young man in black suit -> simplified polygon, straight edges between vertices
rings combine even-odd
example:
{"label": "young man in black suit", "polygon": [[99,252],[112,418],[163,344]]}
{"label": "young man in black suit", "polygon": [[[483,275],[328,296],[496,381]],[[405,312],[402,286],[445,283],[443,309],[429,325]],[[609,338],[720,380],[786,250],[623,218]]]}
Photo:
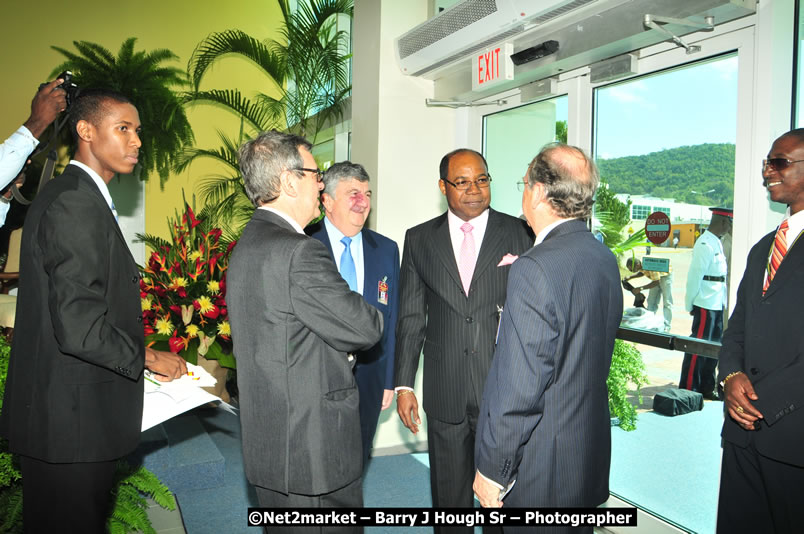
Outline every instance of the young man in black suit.
{"label": "young man in black suit", "polygon": [[130,174],[138,162],[140,121],[137,110],[123,95],[105,91],[86,91],[72,106],[70,123],[77,145],[75,157],[58,178],[48,183],[32,204],[26,219],[21,251],[22,259],[15,330],[0,426],[0,434],[7,438],[10,451],[20,455],[23,479],[24,525],[26,532],[105,533],[116,461],[137,447],[141,430],[143,397],[143,367],[148,367],[167,381],[186,373],[186,365],[179,356],[144,348],[138,270],[118,225],[107,185],[116,174]]}

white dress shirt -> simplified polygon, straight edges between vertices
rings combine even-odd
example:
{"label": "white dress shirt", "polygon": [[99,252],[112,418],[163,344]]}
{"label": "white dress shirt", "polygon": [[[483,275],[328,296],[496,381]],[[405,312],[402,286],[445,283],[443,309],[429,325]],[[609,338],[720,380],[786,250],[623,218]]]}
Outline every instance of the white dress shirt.
{"label": "white dress shirt", "polygon": [[[727,272],[727,264],[720,238],[706,229],[699,237],[694,246],[690,265],[687,275],[685,306],[686,311],[691,312],[694,306],[710,310],[719,311],[723,310],[727,301],[727,295],[725,279]],[[723,277],[724,281],[704,280],[704,276],[717,277]]]}
{"label": "white dress shirt", "polygon": [[[39,142],[25,126],[20,126],[7,140],[0,145],[0,189],[3,189],[15,179],[25,164],[27,159],[39,143]],[[0,228],[4,223],[8,212],[10,208],[10,203],[3,201],[0,205]]]}
{"label": "white dress shirt", "polygon": [[293,219],[288,215],[283,212],[272,207],[266,206],[261,206],[257,208],[260,209],[265,210],[275,214],[279,216],[286,221],[293,227],[295,231],[301,234],[305,234],[303,228]]}
{"label": "white dress shirt", "polygon": [[475,244],[475,264],[477,259],[486,229],[488,223],[489,209],[486,209],[478,216],[468,221],[464,221],[457,216],[452,211],[448,210],[447,215],[450,238],[455,259],[456,265],[460,265],[460,253],[465,234],[461,229],[461,225],[468,222],[473,228],[471,233]]}
{"label": "white dress shirt", "polygon": [[113,207],[113,203],[112,198],[109,192],[108,185],[103,180],[97,172],[85,164],[75,160],[71,160],[69,164],[77,166],[86,172],[97,186],[110,209],[117,218],[117,215]]}
{"label": "white dress shirt", "polygon": [[550,224],[541,230],[536,237],[534,242],[534,246],[541,244],[547,236],[554,228],[563,223],[575,219],[560,219]]}

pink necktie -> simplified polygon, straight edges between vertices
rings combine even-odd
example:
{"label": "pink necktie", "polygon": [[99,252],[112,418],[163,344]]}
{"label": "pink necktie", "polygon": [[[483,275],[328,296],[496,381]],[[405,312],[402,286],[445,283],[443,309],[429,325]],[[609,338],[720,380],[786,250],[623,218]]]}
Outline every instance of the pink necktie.
{"label": "pink necktie", "polygon": [[460,251],[459,271],[466,296],[468,296],[476,261],[474,239],[471,233],[473,229],[472,225],[468,223],[464,223],[460,228],[464,233],[464,237]]}

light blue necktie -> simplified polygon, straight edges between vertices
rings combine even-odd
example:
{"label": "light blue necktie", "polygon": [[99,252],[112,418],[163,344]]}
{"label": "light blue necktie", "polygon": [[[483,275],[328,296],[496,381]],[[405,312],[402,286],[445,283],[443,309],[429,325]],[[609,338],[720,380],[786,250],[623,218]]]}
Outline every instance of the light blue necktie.
{"label": "light blue necktie", "polygon": [[351,253],[350,246],[352,239],[349,237],[342,237],[341,242],[345,245],[345,249],[343,252],[340,259],[340,273],[349,286],[352,291],[357,291],[357,278],[355,264]]}
{"label": "light blue necktie", "polygon": [[119,218],[118,213],[115,206],[113,201],[112,200],[111,206],[111,210],[116,221],[119,223]]}

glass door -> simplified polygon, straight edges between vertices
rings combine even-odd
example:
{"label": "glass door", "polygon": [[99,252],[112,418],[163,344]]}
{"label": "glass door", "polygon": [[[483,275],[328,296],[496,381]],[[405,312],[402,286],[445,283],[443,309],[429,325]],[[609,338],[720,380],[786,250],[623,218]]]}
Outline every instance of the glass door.
{"label": "glass door", "polygon": [[546,100],[522,105],[503,111],[485,116],[483,120],[484,152],[492,176],[491,189],[492,204],[495,209],[515,216],[521,216],[521,195],[514,183],[522,179],[529,163],[543,145],[555,141],[567,142],[568,128],[567,106],[568,98],[566,94]]}
{"label": "glass door", "polygon": [[[641,390],[642,404],[633,383],[628,385],[628,401],[637,411],[636,429],[630,432],[612,425],[612,458],[610,489],[612,495],[684,530],[714,533],[719,479],[722,402],[708,399],[701,411],[670,418],[652,411],[654,395],[679,386],[685,351],[679,347],[697,346],[702,358],[717,355],[718,341],[702,342],[693,338],[693,318],[687,308],[687,290],[695,243],[711,229],[713,208],[730,208],[737,221],[732,228],[718,229],[717,244],[737,229],[731,260],[722,262],[735,274],[723,281],[730,299],[735,295],[749,246],[747,237],[756,188],[751,185],[759,176],[750,163],[755,157],[752,136],[754,76],[754,29],[747,21],[687,38],[701,47],[701,51],[692,55],[668,42],[637,51],[637,74],[611,82],[591,84],[588,67],[564,73],[557,79],[560,96],[522,105],[517,95],[504,94],[509,107],[493,113],[482,107],[470,121],[471,134],[480,137],[494,181],[493,207],[514,215],[521,214],[521,196],[514,192],[514,182],[520,180],[529,162],[545,143],[555,140],[566,119],[566,140],[594,155],[606,184],[599,190],[596,203],[617,216],[621,238],[612,237],[615,245],[634,237],[619,257],[623,279],[650,267],[660,273],[636,277],[629,282],[644,295],[644,307],[638,306],[641,323],[625,320],[618,337],[636,340],[647,379]],[[650,244],[641,233],[648,226],[660,226],[667,238]],[[608,232],[612,223],[597,211],[591,224],[593,232]],[[635,294],[624,289],[625,313],[634,309]],[[639,260],[643,268],[628,269],[627,259]]]}

